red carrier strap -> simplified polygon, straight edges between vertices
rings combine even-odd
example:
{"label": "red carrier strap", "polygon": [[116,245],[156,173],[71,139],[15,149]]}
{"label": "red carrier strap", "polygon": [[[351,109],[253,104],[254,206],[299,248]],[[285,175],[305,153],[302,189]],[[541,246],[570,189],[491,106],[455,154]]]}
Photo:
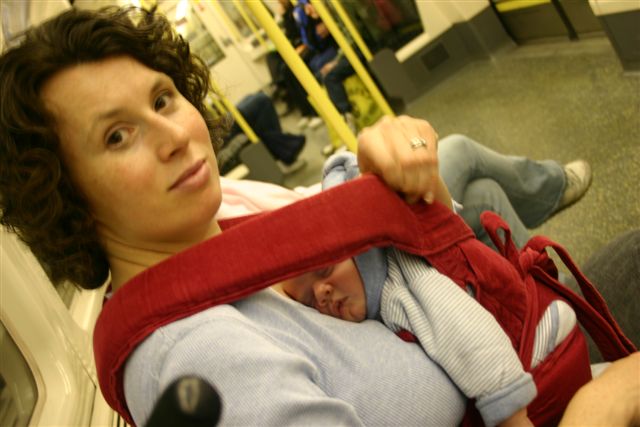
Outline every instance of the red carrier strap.
{"label": "red carrier strap", "polygon": [[499,253],[503,255],[518,272],[526,290],[527,311],[523,326],[520,346],[516,348],[521,361],[525,370],[529,370],[532,356],[536,327],[541,316],[546,307],[545,301],[541,304],[535,284],[522,268],[520,262],[520,252],[515,245],[511,237],[511,232],[507,223],[498,215],[493,212],[486,211],[481,214],[481,222],[488,235],[496,247]]}
{"label": "red carrier strap", "polygon": [[212,306],[232,302],[287,278],[327,266],[363,252],[374,246],[381,247],[393,245],[404,251],[425,256],[438,253],[463,240],[473,240],[473,233],[460,218],[438,203],[407,205],[375,176],[366,176],[275,211],[251,217],[230,227],[228,223],[220,223],[225,228],[223,233],[176,255],[134,277],[105,304],[94,330],[94,349],[97,371],[102,393],[109,404],[131,424],[132,420],[126,405],[123,386],[124,363],[135,347],[157,328]]}
{"label": "red carrier strap", "polygon": [[[583,314],[577,309],[579,320],[587,325],[592,321],[597,340],[605,341],[613,331],[621,335],[604,346],[610,357],[616,358],[624,354],[628,343],[606,309],[604,321],[592,316],[590,304],[596,304],[599,310],[607,306],[599,303],[595,289],[587,287],[587,302],[565,289],[556,292],[553,283],[543,290],[532,278],[555,273],[555,268],[547,265],[548,258],[534,240],[525,252],[518,253],[508,235],[508,228],[499,217],[489,217],[496,239],[498,227],[507,231],[505,242],[496,244],[505,257],[501,257],[474,238],[474,234],[459,217],[438,203],[408,205],[375,176],[366,176],[272,212],[221,222],[223,233],[176,255],[134,277],[105,304],[94,330],[94,351],[100,387],[107,402],[131,424],[132,420],[125,401],[123,379],[125,362],[135,347],[157,328],[210,307],[235,301],[287,278],[331,265],[375,247],[391,246],[427,258],[432,265],[462,286],[473,286],[477,301],[494,315],[511,339],[522,360],[529,360],[535,326],[545,305],[538,302],[541,295],[546,302],[551,296],[563,295],[575,307],[585,306]],[[602,322],[611,324],[607,330]]]}
{"label": "red carrier strap", "polygon": [[523,250],[524,254],[530,251],[541,253],[548,247],[553,248],[576,279],[584,298],[578,295],[549,275],[548,271],[536,264],[523,267],[530,269],[531,273],[538,281],[570,301],[579,322],[586,329],[606,361],[613,361],[628,355],[636,350],[635,345],[626,337],[613,317],[604,299],[594,286],[578,268],[564,247],[543,236],[536,236],[529,241]]}
{"label": "red carrier strap", "polygon": [[[527,289],[528,309],[522,335],[519,355],[526,370],[530,370],[530,365],[536,326],[546,307],[554,300],[562,300],[568,303],[575,312],[579,323],[585,328],[599,348],[604,358],[609,361],[623,357],[635,351],[635,347],[622,332],[610,313],[605,301],[595,288],[581,272],[563,247],[545,237],[539,236],[533,237],[520,252],[511,239],[509,227],[503,219],[491,212],[484,212],[481,216],[482,223],[498,250],[519,272]],[[529,416],[534,425],[543,426],[557,425],[562,416],[564,409],[575,393],[582,385],[591,379],[590,365],[586,341],[580,329],[576,327],[536,368],[531,371],[539,393],[528,407]],[[585,298],[579,296],[559,281],[556,267],[545,251],[547,247],[554,248],[576,279]],[[467,411],[464,426],[481,425],[474,407]]]}
{"label": "red carrier strap", "polygon": [[[523,277],[530,275],[536,283],[551,290],[547,294],[560,297],[569,303],[575,311],[579,323],[585,328],[596,344],[605,360],[610,361],[616,360],[636,351],[634,344],[626,337],[613,317],[604,299],[594,286],[576,265],[564,247],[544,236],[535,236],[530,239],[522,250],[518,251],[510,236],[509,228],[505,221],[494,212],[482,212],[481,220],[484,227],[501,254],[515,266]],[[580,296],[557,280],[557,269],[545,252],[547,248],[553,248],[575,278],[584,296]],[[528,324],[528,331],[522,332],[529,335],[532,342],[538,320]],[[541,307],[531,312],[540,312],[546,308]],[[498,235],[499,230],[503,233],[503,239]]]}

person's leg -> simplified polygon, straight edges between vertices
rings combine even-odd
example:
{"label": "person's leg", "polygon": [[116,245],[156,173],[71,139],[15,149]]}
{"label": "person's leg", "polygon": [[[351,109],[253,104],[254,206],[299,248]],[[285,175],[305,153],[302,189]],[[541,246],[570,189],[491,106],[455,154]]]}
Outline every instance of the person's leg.
{"label": "person's leg", "polygon": [[276,51],[272,51],[266,54],[266,62],[269,72],[271,79],[271,83],[277,88],[284,88],[284,75],[282,72],[283,68],[286,64],[279,53]]}
{"label": "person's leg", "polygon": [[282,64],[281,72],[284,77],[284,84],[287,94],[287,101],[292,108],[297,108],[303,117],[308,116],[312,116],[316,114],[315,111],[309,103],[307,98],[307,94],[304,89],[286,63]]}
{"label": "person's leg", "polygon": [[313,74],[317,76],[323,66],[330,61],[334,59],[337,55],[337,49],[334,47],[327,47],[324,51],[315,53],[309,62],[309,67]]}
{"label": "person's leg", "polygon": [[334,67],[324,78],[324,84],[331,100],[341,114],[343,114],[351,111],[351,105],[348,99],[346,91],[343,84],[344,79],[354,74],[354,69],[346,58],[347,57],[342,56]]}
{"label": "person's leg", "polygon": [[566,181],[563,167],[553,160],[535,161],[523,157],[502,155],[462,135],[452,135],[440,140],[438,150],[440,173],[453,198],[461,201],[470,183],[481,178],[488,178],[496,182],[504,191],[516,215],[512,218],[504,218],[514,230],[522,225],[527,228],[534,228],[546,220],[556,209],[562,197]]}
{"label": "person's leg", "polygon": [[260,137],[265,132],[270,131],[281,132],[281,125],[276,111],[270,98],[262,92],[249,95],[244,98],[238,103],[236,107],[256,134]]}
{"label": "person's leg", "polygon": [[[270,98],[260,91],[256,93],[249,95],[242,99],[236,106],[254,132],[265,145],[273,156],[287,165],[289,165],[295,162],[305,143],[306,138],[302,135],[294,135],[282,132],[280,122],[272,102]],[[237,125],[238,124],[234,124],[234,129]]]}
{"label": "person's leg", "polygon": [[472,229],[478,239],[490,247],[495,248],[491,240],[480,222],[480,214],[485,211],[489,210],[498,214],[509,224],[512,235],[512,239],[518,248],[523,247],[529,238],[529,234],[525,226],[520,219],[503,189],[496,181],[488,178],[481,178],[467,183],[461,194],[456,197],[452,192],[452,197],[462,204],[464,208],[458,213],[463,219]]}

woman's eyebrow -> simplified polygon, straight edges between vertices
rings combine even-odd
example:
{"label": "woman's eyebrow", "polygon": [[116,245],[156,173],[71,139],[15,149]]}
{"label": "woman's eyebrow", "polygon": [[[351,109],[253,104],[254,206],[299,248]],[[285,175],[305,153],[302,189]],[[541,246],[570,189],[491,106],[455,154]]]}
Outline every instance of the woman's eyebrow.
{"label": "woman's eyebrow", "polygon": [[172,84],[173,86],[173,81],[170,77],[160,73],[157,73],[159,74],[155,76],[153,85],[151,86],[150,93],[153,93],[157,91],[163,86],[167,85],[168,84]]}
{"label": "woman's eyebrow", "polygon": [[[111,109],[98,113],[95,117],[91,122],[91,127],[89,133],[92,134],[97,126],[102,122],[107,121],[123,113],[126,108],[120,107],[115,108]],[[153,83],[150,87],[149,91],[149,95],[152,96],[156,92],[163,86],[172,81],[171,79],[161,74],[159,74],[153,78]]]}
{"label": "woman's eyebrow", "polygon": [[121,114],[125,109],[118,107],[113,109],[108,110],[97,115],[91,122],[91,126],[89,132],[91,136],[100,123],[111,119]]}

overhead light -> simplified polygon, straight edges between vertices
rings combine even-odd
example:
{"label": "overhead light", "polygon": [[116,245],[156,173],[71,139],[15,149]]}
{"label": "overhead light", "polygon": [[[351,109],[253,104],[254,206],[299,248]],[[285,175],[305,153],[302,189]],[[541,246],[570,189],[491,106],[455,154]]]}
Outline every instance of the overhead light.
{"label": "overhead light", "polygon": [[180,0],[180,1],[176,7],[175,20],[177,22],[179,22],[187,17],[189,10],[189,1],[187,0]]}

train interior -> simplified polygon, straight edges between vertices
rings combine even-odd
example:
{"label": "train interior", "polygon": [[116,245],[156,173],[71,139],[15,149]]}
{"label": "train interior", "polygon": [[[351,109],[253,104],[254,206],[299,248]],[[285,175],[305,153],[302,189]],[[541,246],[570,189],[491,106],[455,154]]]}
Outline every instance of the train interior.
{"label": "train interior", "polygon": [[[392,37],[381,35],[358,19],[360,9],[349,8],[357,2],[327,2],[326,12],[350,33],[342,12],[352,19],[370,51],[365,57],[365,76],[356,71],[347,91],[358,115],[357,128],[368,126],[384,113],[403,114],[427,119],[441,136],[455,133],[464,134],[499,152],[539,159],[554,159],[562,163],[581,158],[592,164],[593,182],[585,196],[573,206],[558,213],[530,233],[547,235],[567,248],[578,265],[582,265],[617,238],[640,230],[640,44],[640,3],[636,1],[580,0],[529,1],[487,0],[441,2],[389,0],[397,9],[412,12],[392,30]],[[104,291],[79,291],[70,284],[54,288],[34,257],[15,235],[3,228],[0,235],[0,317],[0,425],[48,425],[125,426],[124,421],[106,405],[98,388],[91,347],[92,328],[103,301]],[[356,138],[335,109],[308,90],[314,109],[323,120],[318,126],[301,126],[304,114],[287,104],[265,62],[266,53],[280,50],[269,35],[268,26],[248,2],[212,2],[200,0],[157,0],[159,10],[175,18],[176,27],[210,66],[218,91],[214,106],[239,120],[234,107],[245,95],[261,91],[271,98],[285,132],[305,135],[306,143],[298,157],[300,168],[286,171],[264,150],[242,158],[227,176],[239,179],[262,179],[293,189],[317,185],[327,152],[354,148]],[[69,7],[90,8],[126,3],[100,0],[53,0],[46,2],[2,2],[1,46],[6,47],[25,29]],[[621,308],[640,300],[639,276],[623,290],[603,285],[602,292],[622,325],[637,325],[626,332],[637,345],[640,338],[638,314]],[[264,1],[273,19],[278,17],[278,1]],[[249,127],[240,126],[248,141],[260,143]],[[153,0],[129,2],[145,8],[156,5]]]}

